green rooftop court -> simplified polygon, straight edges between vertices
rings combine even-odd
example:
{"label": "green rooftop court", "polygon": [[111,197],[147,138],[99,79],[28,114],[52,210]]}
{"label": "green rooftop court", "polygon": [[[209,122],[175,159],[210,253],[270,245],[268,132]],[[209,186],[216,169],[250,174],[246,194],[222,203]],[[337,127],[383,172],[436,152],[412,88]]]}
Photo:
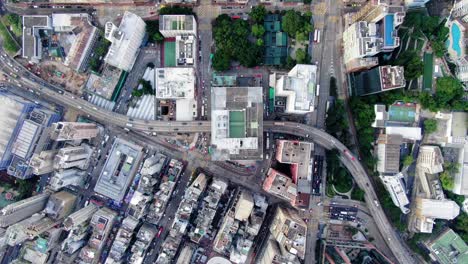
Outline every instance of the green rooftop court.
{"label": "green rooftop court", "polygon": [[175,67],[176,65],[176,56],[175,52],[176,48],[176,43],[173,41],[165,41],[164,44],[164,67]]}
{"label": "green rooftop court", "polygon": [[434,67],[433,62],[434,62],[432,53],[424,53],[423,62],[424,62],[423,81],[423,89],[421,90],[430,92],[432,91],[433,75],[433,69]]}
{"label": "green rooftop court", "polygon": [[439,263],[443,264],[462,263],[468,263],[468,247],[461,237],[451,229],[447,229],[446,231],[442,233],[439,237],[432,242],[429,247],[431,251],[432,255],[436,257]]}
{"label": "green rooftop court", "polygon": [[245,122],[245,115],[244,111],[230,111],[229,114],[229,138],[244,138],[245,136],[245,129],[246,131]]}
{"label": "green rooftop court", "polygon": [[416,113],[416,109],[414,105],[412,104],[408,105],[403,103],[399,104],[396,104],[389,106],[389,112],[388,110],[389,116],[389,121],[408,122],[413,122],[415,121]]}

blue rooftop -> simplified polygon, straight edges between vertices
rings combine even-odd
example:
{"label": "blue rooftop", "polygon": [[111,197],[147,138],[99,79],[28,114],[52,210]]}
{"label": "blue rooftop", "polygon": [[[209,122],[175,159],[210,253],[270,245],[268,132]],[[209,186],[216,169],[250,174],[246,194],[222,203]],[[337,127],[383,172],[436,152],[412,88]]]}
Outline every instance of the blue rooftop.
{"label": "blue rooftop", "polygon": [[395,40],[393,36],[394,26],[394,14],[388,14],[390,15],[386,15],[384,19],[384,40],[385,46],[394,46]]}

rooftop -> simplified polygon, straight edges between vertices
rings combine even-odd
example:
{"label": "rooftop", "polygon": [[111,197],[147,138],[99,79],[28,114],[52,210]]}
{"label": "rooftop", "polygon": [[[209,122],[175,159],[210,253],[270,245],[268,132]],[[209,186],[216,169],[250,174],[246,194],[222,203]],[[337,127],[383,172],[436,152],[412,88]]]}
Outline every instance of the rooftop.
{"label": "rooftop", "polygon": [[140,17],[133,13],[126,11],[118,28],[111,22],[107,22],[105,28],[105,38],[112,42],[112,43],[106,56],[105,57],[105,61],[109,64],[125,71],[131,70],[136,59],[141,44],[146,33],[146,24]]}
{"label": "rooftop", "polygon": [[399,66],[380,66],[370,70],[353,74],[351,76],[351,86],[354,94],[358,96],[363,96],[382,92],[393,89],[402,88],[406,85],[406,81],[404,78],[404,71],[403,67]]}
{"label": "rooftop", "polygon": [[92,72],[89,77],[87,81],[85,86],[88,91],[106,99],[111,101],[114,90],[119,82],[122,72],[123,71],[113,66],[107,65],[103,69],[102,74],[99,74]]}
{"label": "rooftop", "polygon": [[40,45],[39,36],[39,30],[46,29],[51,29],[51,22],[49,16],[35,15],[27,15],[23,17],[23,30],[22,49],[23,57],[30,59],[36,58],[41,58],[41,51],[42,45]]}
{"label": "rooftop", "polygon": [[314,110],[317,93],[316,92],[317,86],[316,82],[317,66],[313,65],[297,64],[288,74],[287,76],[281,76],[276,82],[275,87],[275,96],[282,97],[286,97],[286,108],[285,112],[290,113],[303,114]]}
{"label": "rooftop", "polygon": [[215,87],[212,92],[213,103],[212,108],[212,149],[214,152],[212,156],[214,160],[239,159],[261,159],[263,150],[262,132],[263,120],[263,108],[262,87]]}
{"label": "rooftop", "polygon": [[195,80],[195,73],[193,68],[158,68],[155,70],[156,90],[156,98],[161,99],[182,99],[186,98],[190,99],[194,98]]}
{"label": "rooftop", "polygon": [[435,239],[428,243],[426,245],[431,252],[431,257],[438,261],[438,262],[442,264],[463,263],[468,263],[468,247],[461,237],[451,229],[448,229],[443,232]]}
{"label": "rooftop", "polygon": [[138,168],[142,153],[142,147],[119,138],[117,138],[114,142],[109,155],[105,163],[95,187],[94,191],[112,199],[118,201],[122,200],[132,179]]}
{"label": "rooftop", "polygon": [[160,19],[160,31],[168,31],[172,30],[181,31],[191,31],[197,28],[194,19],[195,18],[191,15],[163,15]]}
{"label": "rooftop", "polygon": [[399,173],[400,157],[400,146],[402,143],[402,136],[396,135],[380,134],[377,141],[378,145],[378,153],[377,170],[381,173]]}
{"label": "rooftop", "polygon": [[267,192],[286,200],[294,205],[296,201],[297,191],[297,186],[291,178],[275,170],[270,168],[267,173],[267,175],[263,183],[263,189]]}

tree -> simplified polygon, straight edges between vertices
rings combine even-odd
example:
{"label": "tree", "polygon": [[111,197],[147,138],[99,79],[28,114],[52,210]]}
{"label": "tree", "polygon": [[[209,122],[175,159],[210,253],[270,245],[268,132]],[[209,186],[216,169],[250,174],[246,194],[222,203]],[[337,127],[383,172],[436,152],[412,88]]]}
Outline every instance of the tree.
{"label": "tree", "polygon": [[300,49],[296,50],[296,60],[298,64],[301,64],[306,63],[307,57],[307,53],[304,49],[298,48]]}
{"label": "tree", "polygon": [[403,165],[406,166],[410,166],[414,161],[414,159],[412,155],[408,155],[404,158]]}
{"label": "tree", "polygon": [[452,77],[442,77],[437,79],[436,84],[436,88],[435,101],[438,107],[444,109],[449,109],[455,101],[460,100],[464,93],[464,91],[460,81]]}
{"label": "tree", "polygon": [[262,25],[258,24],[254,24],[253,26],[252,24],[252,35],[258,38],[262,37],[265,33],[265,29]]}
{"label": "tree", "polygon": [[293,10],[288,10],[283,17],[282,24],[283,31],[287,33],[290,37],[295,37],[297,31],[298,32],[303,26],[303,22],[300,13]]}
{"label": "tree", "polygon": [[444,42],[436,40],[432,42],[432,47],[435,55],[440,58],[444,56],[447,50],[446,46],[445,46]]}
{"label": "tree", "polygon": [[213,68],[217,71],[224,71],[229,69],[230,67],[230,59],[227,53],[223,51],[220,50],[215,52],[212,62],[213,64]]}
{"label": "tree", "polygon": [[404,67],[404,74],[406,79],[408,80],[415,79],[422,75],[424,68],[424,63],[416,52],[417,51],[411,50],[407,50],[405,51],[399,55],[398,59],[394,62],[395,65],[399,65]]}
{"label": "tree", "polygon": [[437,121],[433,119],[428,119],[424,121],[424,131],[428,134],[435,132],[437,129]]}
{"label": "tree", "polygon": [[260,38],[256,40],[256,45],[259,46],[263,46],[264,44],[264,43],[263,39]]}
{"label": "tree", "polygon": [[454,186],[454,180],[452,176],[448,171],[445,171],[440,174],[440,179],[443,189],[448,190],[452,190]]}
{"label": "tree", "polygon": [[260,5],[253,7],[249,15],[252,20],[256,23],[260,23],[263,22],[265,15],[266,17],[267,12],[264,6]]}
{"label": "tree", "polygon": [[164,37],[159,31],[155,33],[152,36],[152,40],[157,43],[163,43],[164,41]]}
{"label": "tree", "polygon": [[296,41],[301,42],[307,41],[308,39],[308,37],[306,33],[302,32],[297,32],[295,37]]}

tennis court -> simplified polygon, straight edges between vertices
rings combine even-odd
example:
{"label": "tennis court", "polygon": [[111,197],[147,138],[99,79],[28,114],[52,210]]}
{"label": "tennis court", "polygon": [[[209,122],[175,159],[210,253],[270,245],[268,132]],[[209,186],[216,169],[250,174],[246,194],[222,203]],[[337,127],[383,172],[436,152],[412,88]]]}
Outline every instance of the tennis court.
{"label": "tennis court", "polygon": [[232,138],[244,138],[245,136],[245,115],[244,111],[230,111],[229,114],[229,137]]}
{"label": "tennis court", "polygon": [[174,41],[168,42],[170,41],[165,41],[164,44],[164,66],[167,67],[175,67],[176,65],[176,53],[175,55],[176,44]]}

